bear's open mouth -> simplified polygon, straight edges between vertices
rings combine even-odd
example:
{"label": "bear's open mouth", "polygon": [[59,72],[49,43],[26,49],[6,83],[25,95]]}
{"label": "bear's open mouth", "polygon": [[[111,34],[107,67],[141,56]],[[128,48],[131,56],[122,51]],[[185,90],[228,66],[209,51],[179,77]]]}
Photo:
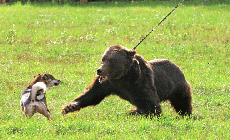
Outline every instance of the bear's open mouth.
{"label": "bear's open mouth", "polygon": [[106,81],[107,79],[108,81],[108,77],[106,76],[100,76],[99,78],[99,82],[102,83]]}

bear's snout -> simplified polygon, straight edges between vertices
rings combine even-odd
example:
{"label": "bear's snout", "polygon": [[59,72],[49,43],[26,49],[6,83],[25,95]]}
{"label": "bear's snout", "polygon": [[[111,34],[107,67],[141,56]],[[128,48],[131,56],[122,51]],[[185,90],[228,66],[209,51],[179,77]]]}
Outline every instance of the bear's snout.
{"label": "bear's snout", "polygon": [[97,75],[101,75],[103,71],[102,69],[98,69],[97,71]]}

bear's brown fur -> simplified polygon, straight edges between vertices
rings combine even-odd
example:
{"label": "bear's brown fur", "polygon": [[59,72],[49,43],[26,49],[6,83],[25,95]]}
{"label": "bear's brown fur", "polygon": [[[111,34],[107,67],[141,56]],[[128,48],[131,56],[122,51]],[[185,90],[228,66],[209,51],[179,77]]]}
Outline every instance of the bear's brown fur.
{"label": "bear's brown fur", "polygon": [[147,115],[152,114],[156,115],[160,115],[162,111],[161,110],[160,102],[162,101],[169,100],[176,111],[181,115],[191,115],[192,111],[190,86],[185,79],[184,75],[178,66],[168,60],[159,60],[147,61],[141,56],[136,54],[135,50],[130,50],[122,46],[117,45],[113,45],[108,48],[105,52],[102,57],[101,67],[97,71],[98,76],[96,76],[91,85],[79,96],[70,104],[65,106],[62,110],[62,114],[66,114],[70,112],[78,111],[82,108],[92,105],[96,105],[99,103],[107,96],[114,94],[128,101],[132,104],[136,106],[136,110],[132,111],[132,114],[137,113]]}

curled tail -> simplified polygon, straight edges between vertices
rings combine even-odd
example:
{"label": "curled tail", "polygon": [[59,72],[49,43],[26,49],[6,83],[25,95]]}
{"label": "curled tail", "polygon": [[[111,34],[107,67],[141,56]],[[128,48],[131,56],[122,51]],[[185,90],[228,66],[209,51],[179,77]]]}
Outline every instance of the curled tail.
{"label": "curled tail", "polygon": [[35,101],[36,95],[38,91],[41,91],[44,95],[46,92],[46,85],[42,82],[38,82],[32,86],[31,92],[30,96],[32,101]]}

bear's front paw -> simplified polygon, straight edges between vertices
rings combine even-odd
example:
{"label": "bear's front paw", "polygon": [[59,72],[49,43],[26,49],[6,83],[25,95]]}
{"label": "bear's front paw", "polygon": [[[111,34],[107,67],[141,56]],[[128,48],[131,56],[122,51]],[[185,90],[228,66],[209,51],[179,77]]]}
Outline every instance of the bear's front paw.
{"label": "bear's front paw", "polygon": [[63,107],[62,112],[63,115],[67,114],[71,112],[75,112],[80,110],[80,107],[77,102],[73,102],[75,103],[72,103]]}

